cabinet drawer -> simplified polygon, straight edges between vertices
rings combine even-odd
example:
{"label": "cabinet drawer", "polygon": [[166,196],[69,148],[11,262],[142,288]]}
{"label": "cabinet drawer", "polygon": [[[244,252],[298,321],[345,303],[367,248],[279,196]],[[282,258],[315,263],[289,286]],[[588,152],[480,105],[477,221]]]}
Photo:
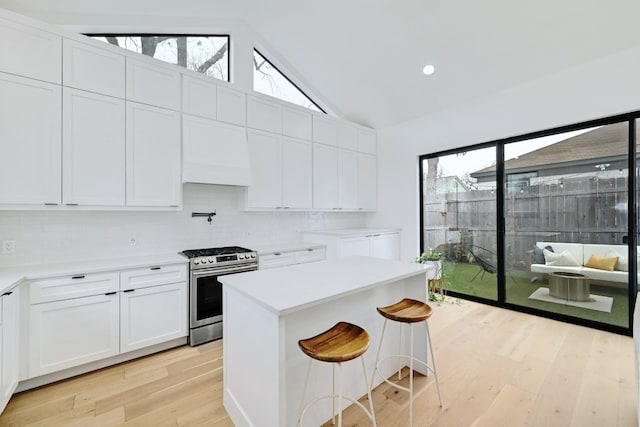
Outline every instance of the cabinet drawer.
{"label": "cabinet drawer", "polygon": [[325,259],[325,253],[324,249],[320,248],[310,249],[312,248],[304,250],[298,251],[295,252],[295,263],[303,263],[321,261]]}
{"label": "cabinet drawer", "polygon": [[121,285],[121,290],[136,289],[187,281],[187,267],[183,264],[172,265],[154,266],[146,268],[124,271],[120,273]]}
{"label": "cabinet drawer", "polygon": [[287,253],[278,253],[263,255],[259,256],[259,269],[265,269],[281,267],[289,265],[295,264],[295,255],[292,251]]}
{"label": "cabinet drawer", "polygon": [[103,294],[111,292],[117,292],[119,289],[119,278],[118,273],[97,273],[95,274],[81,274],[50,279],[35,280],[30,283],[30,303],[35,304]]}

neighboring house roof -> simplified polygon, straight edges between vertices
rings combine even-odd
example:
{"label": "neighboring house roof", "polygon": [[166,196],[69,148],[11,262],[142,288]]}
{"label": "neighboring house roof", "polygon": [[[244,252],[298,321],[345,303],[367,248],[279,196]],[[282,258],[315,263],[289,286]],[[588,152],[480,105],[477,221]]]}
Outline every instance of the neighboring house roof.
{"label": "neighboring house roof", "polygon": [[[538,171],[542,169],[555,169],[571,165],[593,165],[605,161],[613,161],[626,160],[628,152],[628,127],[626,122],[604,126],[528,153],[505,161],[505,170],[511,173],[521,173],[531,171]],[[477,178],[495,174],[496,169],[495,165],[477,171],[470,174],[473,178]]]}

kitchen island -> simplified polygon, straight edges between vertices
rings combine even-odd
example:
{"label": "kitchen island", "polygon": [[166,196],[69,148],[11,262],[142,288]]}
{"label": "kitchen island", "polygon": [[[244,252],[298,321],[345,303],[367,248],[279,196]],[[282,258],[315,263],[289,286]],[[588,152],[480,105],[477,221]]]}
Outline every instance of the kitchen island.
{"label": "kitchen island", "polygon": [[[224,285],[224,319],[223,326],[224,348],[224,406],[236,426],[279,427],[296,425],[308,359],[298,348],[297,340],[310,337],[331,327],[339,321],[347,321],[363,327],[371,335],[371,345],[364,357],[370,379],[384,319],[376,312],[376,307],[391,304],[405,297],[426,301],[426,268],[422,265],[365,257],[345,257],[332,260],[225,276],[220,279]],[[343,363],[342,381],[344,393],[350,396],[363,396],[366,392],[360,362],[356,361]],[[314,363],[306,399],[331,393],[331,368],[328,364]],[[320,425],[331,417],[331,401],[326,399],[313,406],[306,414],[305,425]],[[426,361],[426,336],[416,332],[416,355]],[[381,356],[398,353],[398,340],[386,339]],[[389,377],[398,366],[384,366],[385,375]],[[398,334],[398,329],[391,324],[386,333]],[[374,386],[383,381],[378,377]]]}

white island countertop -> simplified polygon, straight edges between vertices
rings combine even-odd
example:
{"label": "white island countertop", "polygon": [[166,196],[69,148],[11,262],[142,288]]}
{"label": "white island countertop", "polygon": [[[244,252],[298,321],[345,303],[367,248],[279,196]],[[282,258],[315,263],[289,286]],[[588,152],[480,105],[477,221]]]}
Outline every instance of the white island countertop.
{"label": "white island countertop", "polygon": [[252,299],[272,312],[281,316],[368,289],[424,273],[429,267],[424,265],[367,257],[353,256],[324,261],[290,266],[276,269],[262,270],[225,276],[220,278],[224,285],[234,289]]}

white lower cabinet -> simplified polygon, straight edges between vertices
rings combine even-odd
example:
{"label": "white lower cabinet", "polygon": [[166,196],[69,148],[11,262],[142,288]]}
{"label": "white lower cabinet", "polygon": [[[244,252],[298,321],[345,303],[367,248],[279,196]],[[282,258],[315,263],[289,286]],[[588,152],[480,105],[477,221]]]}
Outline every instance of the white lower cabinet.
{"label": "white lower cabinet", "polygon": [[3,294],[0,298],[0,382],[1,389],[0,400],[0,414],[18,385],[18,377],[20,357],[19,352],[19,287],[17,287]]}
{"label": "white lower cabinet", "polygon": [[338,256],[370,256],[370,238],[367,236],[357,236],[355,237],[351,237],[339,239],[337,244],[338,250]]}
{"label": "white lower cabinet", "polygon": [[350,230],[330,230],[315,232],[306,232],[302,235],[304,240],[310,242],[325,244],[327,253],[327,259],[334,259],[338,257],[351,256],[367,256],[395,260],[400,260],[399,231],[392,229],[356,229]]}
{"label": "white lower cabinet", "polygon": [[187,335],[187,288],[184,283],[180,283],[123,291],[120,300],[120,314],[121,318],[120,337],[120,352],[127,352],[160,343]]}
{"label": "white lower cabinet", "polygon": [[282,267],[290,265],[312,262],[321,261],[325,259],[325,250],[321,247],[314,247],[297,250],[291,250],[264,254],[259,256],[259,269],[266,269]]}

